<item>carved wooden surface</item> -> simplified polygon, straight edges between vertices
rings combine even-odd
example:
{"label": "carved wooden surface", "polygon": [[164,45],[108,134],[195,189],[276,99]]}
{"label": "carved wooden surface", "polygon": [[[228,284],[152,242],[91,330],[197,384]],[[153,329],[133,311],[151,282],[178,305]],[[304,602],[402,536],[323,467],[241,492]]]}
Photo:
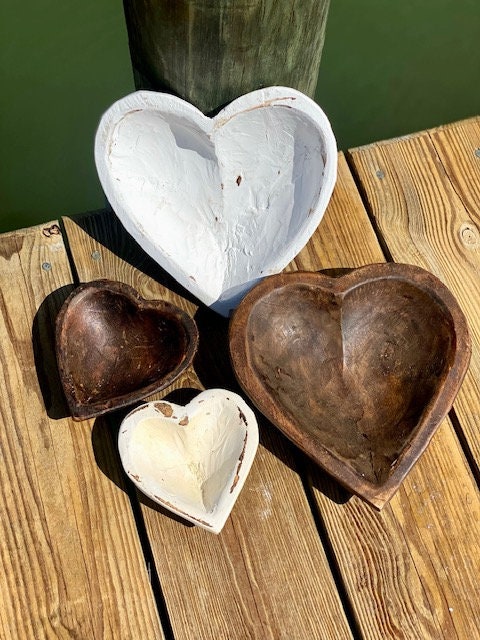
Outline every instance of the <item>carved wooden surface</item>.
{"label": "carved wooden surface", "polygon": [[76,283],[107,277],[132,285],[146,298],[166,298],[195,318],[200,332],[199,352],[193,363],[163,395],[176,402],[186,403],[199,389],[221,387],[239,391],[228,360],[226,320],[199,306],[134,244],[108,210],[0,236],[0,378],[0,532],[0,637],[5,638],[212,638],[433,639],[480,639],[480,496],[478,485],[480,391],[478,381],[480,325],[478,304],[479,242],[480,127],[478,118],[424,133],[355,150],[339,158],[339,176],[334,196],[316,234],[288,269],[327,270],[331,272],[388,259],[416,264],[433,272],[454,292],[469,321],[473,346],[472,365],[451,413],[389,504],[380,512],[351,496],[296,449],[276,429],[260,418],[261,444],[249,477],[224,529],[218,536],[182,523],[138,494],[123,476],[115,441],[124,410],[75,424],[69,417],[60,389],[53,348],[53,326],[61,304]]}

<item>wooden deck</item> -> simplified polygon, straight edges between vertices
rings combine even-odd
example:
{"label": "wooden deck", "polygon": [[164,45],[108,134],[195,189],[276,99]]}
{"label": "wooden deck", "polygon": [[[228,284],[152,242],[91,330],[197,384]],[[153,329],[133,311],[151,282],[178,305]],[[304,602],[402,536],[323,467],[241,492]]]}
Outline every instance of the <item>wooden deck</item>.
{"label": "wooden deck", "polygon": [[409,136],[356,149],[339,156],[339,177],[332,201],[314,237],[289,268],[314,270],[355,266],[387,260],[417,264],[437,275],[453,292],[468,318],[473,346],[471,365],[450,415],[388,506],[380,513],[350,495],[299,452],[274,427],[260,419],[260,447],[247,482],[221,534],[217,536],[173,518],[136,492],[121,470],[116,442],[121,413],[77,423],[68,416],[60,389],[54,353],[53,324],[61,304],[77,283],[105,277],[131,284],[145,297],[170,299],[193,315],[200,329],[200,350],[192,368],[166,393],[176,402],[188,401],[196,389],[219,387],[237,389],[228,361],[226,321],[187,298],[123,231],[113,215],[105,211],[60,220],[0,236],[0,638],[17,640],[59,638],[130,640],[241,640],[446,639],[480,639],[480,117]]}

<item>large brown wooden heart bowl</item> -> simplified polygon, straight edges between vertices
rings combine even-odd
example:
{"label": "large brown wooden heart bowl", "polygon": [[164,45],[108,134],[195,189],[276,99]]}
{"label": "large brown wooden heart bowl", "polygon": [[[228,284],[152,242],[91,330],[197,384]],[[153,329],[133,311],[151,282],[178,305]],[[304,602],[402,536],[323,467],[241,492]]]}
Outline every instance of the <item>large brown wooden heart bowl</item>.
{"label": "large brown wooden heart bowl", "polygon": [[175,306],[163,300],[145,300],[131,287],[122,283],[105,280],[100,280],[81,285],[72,292],[63,305],[56,322],[56,349],[59,372],[68,405],[74,419],[79,420],[99,415],[108,411],[129,405],[167,387],[189,366],[197,349],[198,341],[198,330],[192,318]]}
{"label": "large brown wooden heart bowl", "polygon": [[424,449],[452,405],[469,364],[471,348],[466,320],[454,297],[435,276],[415,266],[389,263],[361,267],[337,278],[311,272],[286,273],[266,278],[247,294],[233,316],[230,325],[230,356],[239,384],[261,412],[289,438],[343,485],[379,509],[389,500]]}

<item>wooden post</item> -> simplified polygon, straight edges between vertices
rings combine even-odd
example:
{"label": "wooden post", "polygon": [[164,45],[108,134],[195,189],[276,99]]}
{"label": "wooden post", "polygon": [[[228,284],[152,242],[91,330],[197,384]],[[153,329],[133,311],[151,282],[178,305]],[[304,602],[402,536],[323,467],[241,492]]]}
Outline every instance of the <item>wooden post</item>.
{"label": "wooden post", "polygon": [[252,90],[271,85],[282,85],[295,88],[312,97],[316,87],[325,32],[329,0],[124,0],[131,55],[137,89],[146,88],[173,93],[192,103],[206,114],[211,114],[235,98]]}

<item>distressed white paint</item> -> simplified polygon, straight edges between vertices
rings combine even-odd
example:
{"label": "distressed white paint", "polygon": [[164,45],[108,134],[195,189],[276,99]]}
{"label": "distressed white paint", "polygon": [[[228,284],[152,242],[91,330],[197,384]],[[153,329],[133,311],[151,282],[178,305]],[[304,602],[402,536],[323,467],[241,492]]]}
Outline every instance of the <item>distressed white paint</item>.
{"label": "distressed white paint", "polygon": [[132,411],[122,422],[118,441],[120,454],[125,471],[139,489],[157,503],[195,524],[216,533],[220,531],[231,511],[248,474],[258,446],[258,426],[253,412],[239,395],[221,389],[203,391],[185,407],[164,401],[150,402]]}
{"label": "distressed white paint", "polygon": [[285,87],[269,87],[238,98],[211,120],[192,105],[170,95],[146,91],[136,92],[115,103],[102,117],[96,136],[95,157],[99,177],[110,204],[127,230],[152,257],[191,293],[223,315],[228,315],[248,290],[262,277],[281,271],[301,250],[317,227],[328,203],[336,180],[337,160],[336,144],[328,119],[318,105],[300,92]]}

